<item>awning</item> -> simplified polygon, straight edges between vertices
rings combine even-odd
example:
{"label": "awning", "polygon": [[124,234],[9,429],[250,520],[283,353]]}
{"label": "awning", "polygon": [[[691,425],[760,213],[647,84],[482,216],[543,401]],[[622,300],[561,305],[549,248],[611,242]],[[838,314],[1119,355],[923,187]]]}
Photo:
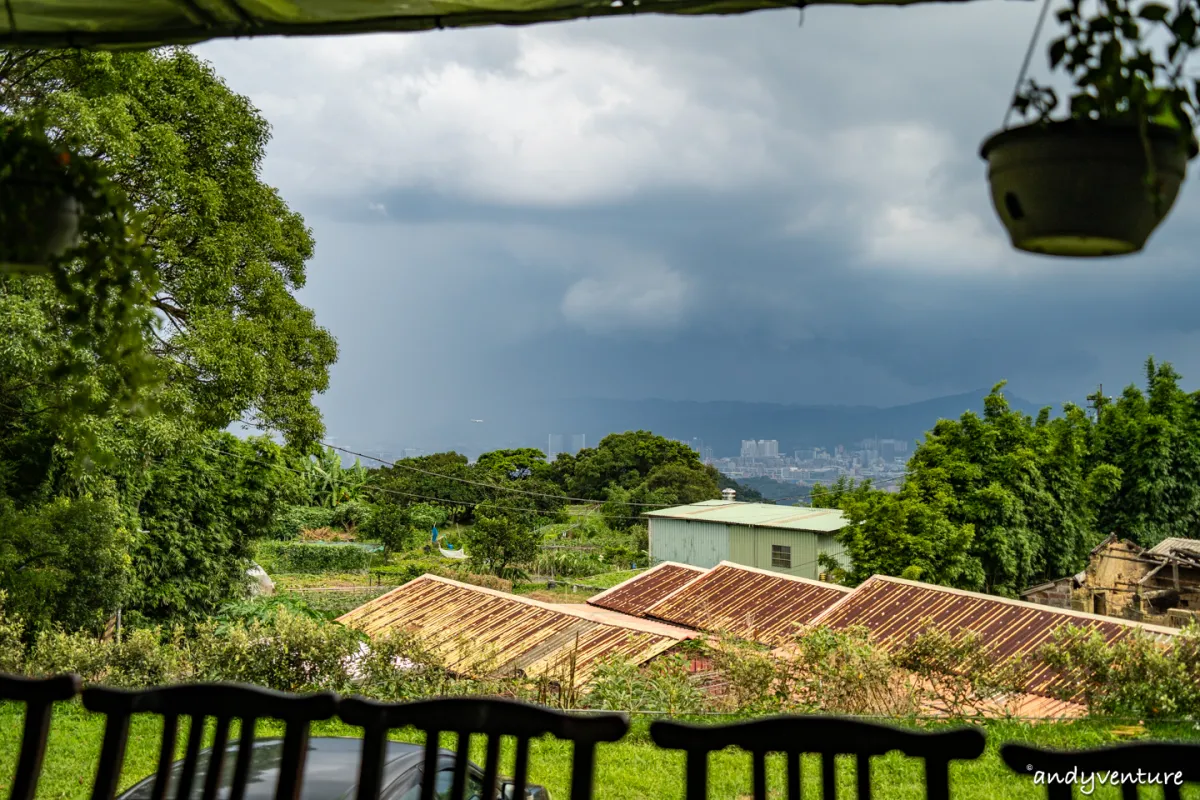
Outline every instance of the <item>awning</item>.
{"label": "awning", "polygon": [[518,25],[632,14],[723,15],[810,5],[907,5],[930,0],[823,0],[813,3],[779,0],[463,0],[455,3],[436,0],[3,0],[5,8],[0,11],[0,45],[38,47],[142,48],[170,44],[190,44],[217,38],[282,35],[329,35],[504,25]]}

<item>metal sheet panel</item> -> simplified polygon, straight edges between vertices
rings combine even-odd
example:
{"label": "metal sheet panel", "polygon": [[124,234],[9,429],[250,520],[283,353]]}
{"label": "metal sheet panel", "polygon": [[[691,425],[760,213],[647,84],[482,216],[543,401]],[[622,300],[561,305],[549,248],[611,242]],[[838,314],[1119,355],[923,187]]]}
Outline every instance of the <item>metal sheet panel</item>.
{"label": "metal sheet panel", "polygon": [[712,522],[731,525],[741,525],[823,532],[834,532],[844,528],[847,523],[843,513],[839,510],[732,501],[714,500],[688,505],[650,511],[645,514],[652,519],[681,519]]}
{"label": "metal sheet panel", "polygon": [[647,609],[688,582],[704,574],[705,570],[697,567],[673,562],[664,562],[622,583],[588,599],[588,604],[636,616],[642,616]]}
{"label": "metal sheet panel", "polygon": [[726,562],[687,584],[648,610],[647,615],[667,622],[716,633],[725,633],[742,639],[775,645],[791,639],[802,626],[850,593],[846,588],[738,565]]}
{"label": "metal sheet panel", "polygon": [[654,562],[669,561],[709,569],[729,558],[729,534],[726,525],[712,522],[651,518],[649,529],[651,556]]}
{"label": "metal sheet panel", "polygon": [[[1165,627],[1138,623],[877,575],[867,580],[848,596],[811,621],[812,626],[826,626],[835,630],[858,626],[867,627],[875,641],[886,649],[898,648],[929,627],[955,634],[962,632],[978,633],[1001,659],[1033,655],[1068,625],[1099,631],[1106,641],[1115,641],[1139,629],[1162,641],[1169,641],[1177,631]],[[1024,689],[1030,693],[1052,696],[1063,683],[1046,665],[1031,668]]]}
{"label": "metal sheet panel", "polygon": [[684,637],[659,630],[647,632],[642,621],[631,617],[627,623],[600,622],[539,602],[426,574],[344,615],[337,620],[372,637],[397,629],[413,633],[445,660],[447,667],[457,673],[479,676],[521,673],[563,679],[573,668],[576,686],[585,685],[600,662],[618,656],[638,665],[669,649]]}

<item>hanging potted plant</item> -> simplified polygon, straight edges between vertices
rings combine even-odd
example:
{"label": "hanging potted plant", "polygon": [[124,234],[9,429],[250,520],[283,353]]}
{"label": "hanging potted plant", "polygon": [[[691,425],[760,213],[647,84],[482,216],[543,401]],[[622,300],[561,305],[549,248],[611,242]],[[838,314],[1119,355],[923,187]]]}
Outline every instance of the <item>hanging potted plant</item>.
{"label": "hanging potted plant", "polygon": [[73,168],[71,155],[68,150],[51,142],[38,126],[9,122],[0,125],[0,263],[9,268],[41,270],[76,246],[79,240],[80,219],[82,208],[77,197],[80,187],[79,169]]}
{"label": "hanging potted plant", "polygon": [[[1095,14],[1085,15],[1082,0],[1073,0],[1057,17],[1068,31],[1049,45],[1050,69],[1062,69],[1075,80],[1065,117],[1051,118],[1060,101],[1053,89],[1031,81],[1022,85],[1030,53],[1026,57],[1010,113],[1035,116],[1029,123],[1002,130],[984,141],[980,155],[986,160],[993,204],[1016,249],[1058,256],[1091,257],[1121,255],[1139,251],[1172,208],[1197,145],[1193,130],[1197,109],[1197,86],[1183,76],[1184,60],[1196,41],[1200,20],[1196,0],[1182,0],[1175,11],[1157,2],[1145,2],[1135,12],[1126,0],[1098,0]],[[1167,33],[1163,54],[1153,51],[1147,41],[1157,29]],[[1031,53],[1046,12],[1044,7],[1030,46]]]}

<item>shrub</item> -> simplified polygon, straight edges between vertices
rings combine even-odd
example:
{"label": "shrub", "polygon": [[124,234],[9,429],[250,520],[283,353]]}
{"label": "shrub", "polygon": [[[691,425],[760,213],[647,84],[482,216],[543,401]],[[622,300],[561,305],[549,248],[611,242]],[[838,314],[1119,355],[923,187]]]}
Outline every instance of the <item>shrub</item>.
{"label": "shrub", "polygon": [[21,619],[15,615],[7,614],[5,610],[6,593],[0,589],[0,672],[17,673],[21,672],[24,666],[25,658],[25,651],[24,640],[25,628]]}
{"label": "shrub", "polygon": [[105,651],[106,670],[102,682],[112,686],[134,688],[162,685],[188,679],[190,671],[182,641],[182,633],[178,632],[171,640],[164,642],[161,632],[157,629],[142,628],[131,631],[118,642],[106,642],[98,648]]}
{"label": "shrub", "polygon": [[855,627],[841,631],[819,628],[808,631],[791,646],[790,658],[779,660],[780,673],[774,684],[775,695],[784,707],[821,711],[825,713],[894,716],[912,716],[919,710],[919,700],[909,677],[898,670],[886,652],[872,643],[865,628]]}
{"label": "shrub", "polygon": [[641,667],[618,657],[606,661],[598,666],[593,676],[585,702],[593,708],[635,712],[640,711],[663,712],[672,715],[695,713],[704,707],[705,695],[689,675],[687,660],[679,655],[664,655]]}
{"label": "shrub", "polygon": [[403,701],[444,694],[447,686],[452,680],[441,659],[416,636],[405,631],[390,631],[374,639],[370,644],[361,646],[359,655],[354,661],[353,671],[363,693],[377,699],[389,701]]}
{"label": "shrub", "polygon": [[276,516],[272,530],[272,538],[279,540],[288,540],[295,539],[302,530],[334,526],[335,509],[307,506],[287,506]]}
{"label": "shrub", "polygon": [[310,542],[262,542],[257,551],[259,561],[269,572],[298,573],[355,572],[368,569],[374,560],[372,552],[366,548],[352,544],[330,544]]}
{"label": "shrub", "polygon": [[916,687],[924,711],[934,710],[955,717],[979,716],[997,701],[1023,690],[1023,678],[1034,669],[1019,659],[1005,659],[977,633],[955,636],[945,631],[930,627],[914,636],[893,655],[893,661],[900,669],[907,670],[916,678]]}
{"label": "shrub", "polygon": [[1136,632],[1112,644],[1107,644],[1097,632],[1071,626],[1059,632],[1054,641],[1044,647],[1041,656],[1062,680],[1061,699],[1069,699],[1080,693],[1090,713],[1143,718],[1200,714],[1200,629],[1194,623],[1176,637],[1169,649],[1143,633]]}
{"label": "shrub", "polygon": [[108,677],[110,644],[98,641],[94,636],[83,633],[69,633],[58,630],[48,630],[38,634],[27,661],[27,671],[34,675],[51,675],[72,672],[78,674],[85,683],[103,683]]}
{"label": "shrub", "polygon": [[294,613],[282,607],[267,621],[253,621],[247,626],[229,626],[223,629],[215,623],[202,624],[190,641],[189,650],[197,679],[242,682],[288,692],[324,690],[343,691],[350,685],[346,666],[358,650],[361,637],[357,632],[338,624],[329,623]]}
{"label": "shrub", "polygon": [[351,530],[364,526],[369,523],[375,512],[374,507],[364,501],[355,499],[338,504],[332,511],[330,525],[347,530]]}

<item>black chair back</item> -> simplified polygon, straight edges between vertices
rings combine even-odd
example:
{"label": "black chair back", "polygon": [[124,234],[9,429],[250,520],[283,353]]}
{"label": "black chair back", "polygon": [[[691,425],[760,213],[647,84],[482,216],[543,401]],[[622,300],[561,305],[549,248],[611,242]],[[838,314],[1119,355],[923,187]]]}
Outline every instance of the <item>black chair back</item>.
{"label": "black chair back", "polygon": [[54,704],[71,699],[78,695],[81,684],[79,677],[71,674],[35,679],[0,673],[0,701],[13,701],[24,705],[24,721],[23,732],[13,784],[9,796],[10,800],[33,800],[37,786],[48,741],[49,727]]}
{"label": "black chair back", "polygon": [[779,752],[786,756],[787,800],[801,800],[802,774],[802,755],[815,754],[821,757],[823,800],[836,800],[836,755],[856,756],[858,800],[871,800],[871,757],[894,751],[925,760],[927,800],[949,800],[949,763],[953,760],[974,760],[984,752],[985,736],[973,727],[946,731],[923,732],[839,717],[786,715],[718,726],[704,726],[668,721],[657,721],[650,726],[651,739],[660,747],[686,751],[686,800],[707,800],[708,754],[732,746],[749,752],[752,758],[754,800],[767,800],[766,755]]}
{"label": "black chair back", "polygon": [[1102,785],[1121,785],[1124,800],[1138,800],[1138,785],[1161,785],[1165,800],[1179,800],[1181,784],[1200,782],[1200,744],[1179,744],[1164,742],[1135,742],[1081,751],[1058,751],[1017,744],[1006,744],[1001,747],[1001,756],[1006,765],[1017,774],[1025,775],[1046,786],[1049,800],[1071,800],[1074,786],[1083,784]]}
{"label": "black chair back", "polygon": [[411,726],[426,734],[421,800],[434,800],[434,776],[441,751],[439,742],[442,732],[458,735],[450,800],[464,800],[471,736],[480,734],[486,738],[486,757],[483,770],[484,800],[495,800],[498,790],[500,744],[504,736],[516,738],[516,756],[513,780],[515,799],[523,800],[528,782],[529,740],[546,735],[574,742],[570,800],[591,800],[593,789],[596,744],[621,740],[629,728],[628,719],[620,714],[575,715],[521,702],[502,699],[455,697],[405,703],[387,704],[356,697],[341,700],[338,714],[346,723],[364,728],[364,742],[356,800],[379,800],[388,731]]}
{"label": "black chair back", "polygon": [[131,716],[142,712],[163,716],[163,730],[152,794],[153,800],[165,800],[175,758],[179,720],[183,716],[190,721],[184,761],[174,795],[179,800],[190,798],[208,718],[216,718],[216,728],[202,794],[203,800],[216,800],[232,721],[240,719],[241,727],[230,800],[243,800],[249,773],[257,720],[268,717],[286,723],[276,800],[299,800],[310,725],[314,721],[331,719],[336,712],[336,694],[293,695],[255,687],[221,683],[166,686],[142,690],[124,690],[91,686],[83,691],[83,705],[89,710],[104,714],[107,719],[92,800],[113,800],[123,766]]}

